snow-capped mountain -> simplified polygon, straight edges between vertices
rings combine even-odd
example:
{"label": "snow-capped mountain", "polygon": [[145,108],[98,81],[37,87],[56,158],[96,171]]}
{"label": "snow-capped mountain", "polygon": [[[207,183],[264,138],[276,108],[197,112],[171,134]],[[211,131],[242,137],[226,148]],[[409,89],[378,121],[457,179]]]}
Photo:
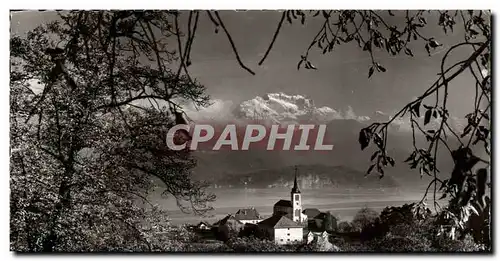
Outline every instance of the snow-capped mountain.
{"label": "snow-capped mountain", "polygon": [[281,123],[316,122],[327,122],[338,119],[353,119],[361,121],[369,120],[369,117],[357,117],[350,106],[347,111],[343,112],[325,106],[321,107],[316,107],[313,100],[300,95],[290,95],[283,93],[270,93],[265,95],[256,97],[250,100],[245,101],[235,108],[233,112],[236,117],[246,119],[267,121],[273,123]]}

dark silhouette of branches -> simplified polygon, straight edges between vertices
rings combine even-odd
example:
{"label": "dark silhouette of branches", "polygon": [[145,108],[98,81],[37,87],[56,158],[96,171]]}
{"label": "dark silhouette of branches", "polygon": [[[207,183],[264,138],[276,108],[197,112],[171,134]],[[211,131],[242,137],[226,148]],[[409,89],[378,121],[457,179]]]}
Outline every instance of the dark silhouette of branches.
{"label": "dark silhouette of branches", "polygon": [[283,22],[285,18],[286,14],[284,11],[283,13],[280,20],[278,24],[278,26],[269,45],[269,46],[261,60],[260,60],[258,64],[261,65],[262,65],[265,60],[266,59],[274,44],[281,29]]}
{"label": "dark silhouette of branches", "polygon": [[243,64],[239,55],[239,53],[232,38],[230,34],[227,30],[224,24],[217,11],[214,11],[216,18],[217,16],[218,23],[223,29],[230,43],[237,60],[240,66],[253,75],[255,75],[255,73],[253,71]]}

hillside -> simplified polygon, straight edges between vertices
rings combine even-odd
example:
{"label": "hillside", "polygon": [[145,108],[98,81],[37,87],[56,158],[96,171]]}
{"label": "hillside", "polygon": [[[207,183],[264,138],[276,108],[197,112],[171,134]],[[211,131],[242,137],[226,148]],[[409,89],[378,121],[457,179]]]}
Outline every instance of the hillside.
{"label": "hillside", "polygon": [[[298,180],[300,188],[305,189],[317,189],[326,187],[333,188],[381,188],[398,187],[397,183],[393,178],[389,177],[381,179],[375,176],[367,176],[362,172],[341,166],[329,166],[316,164],[314,165],[301,165],[297,166],[299,171]],[[274,187],[285,188],[293,186],[294,175],[295,171],[293,166],[279,168],[262,170],[243,173],[227,174],[214,180],[214,184],[218,187],[249,188],[272,188]]]}

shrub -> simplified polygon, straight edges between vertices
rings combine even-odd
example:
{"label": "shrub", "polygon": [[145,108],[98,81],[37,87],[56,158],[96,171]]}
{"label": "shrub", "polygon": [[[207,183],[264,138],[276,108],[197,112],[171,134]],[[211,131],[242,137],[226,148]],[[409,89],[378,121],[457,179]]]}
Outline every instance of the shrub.
{"label": "shrub", "polygon": [[433,247],[438,250],[444,252],[477,252],[486,250],[483,245],[475,243],[473,237],[470,235],[466,235],[463,239],[459,240],[454,240],[447,237],[442,236],[438,236],[434,238],[433,243]]}
{"label": "shrub", "polygon": [[416,235],[407,234],[406,236],[400,236],[389,233],[380,239],[374,239],[367,243],[367,244],[373,251],[380,252],[428,252],[433,250],[431,246],[431,242],[427,238]]}
{"label": "shrub", "polygon": [[271,241],[267,240],[263,240],[253,237],[247,237],[245,238],[232,238],[226,242],[229,248],[236,252],[292,252],[297,249],[297,245],[278,245]]}

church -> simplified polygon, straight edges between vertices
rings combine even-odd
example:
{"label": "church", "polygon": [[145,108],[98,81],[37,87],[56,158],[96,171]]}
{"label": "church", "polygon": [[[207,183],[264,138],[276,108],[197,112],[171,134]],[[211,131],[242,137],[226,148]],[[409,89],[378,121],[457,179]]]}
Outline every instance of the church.
{"label": "church", "polygon": [[274,204],[273,212],[273,216],[285,216],[293,221],[300,223],[307,222],[308,217],[303,213],[302,208],[302,198],[301,193],[298,186],[297,177],[297,168],[295,168],[295,172],[294,185],[291,191],[291,196],[290,200],[285,200],[283,199]]}
{"label": "church", "polygon": [[307,223],[308,217],[302,211],[302,202],[301,193],[298,186],[297,177],[297,168],[295,168],[295,172],[294,185],[290,194],[290,200],[280,200],[274,205],[273,214],[270,218],[264,220],[258,223],[258,229],[263,236],[274,241],[278,244],[285,244],[302,242],[303,238],[303,228]]}

